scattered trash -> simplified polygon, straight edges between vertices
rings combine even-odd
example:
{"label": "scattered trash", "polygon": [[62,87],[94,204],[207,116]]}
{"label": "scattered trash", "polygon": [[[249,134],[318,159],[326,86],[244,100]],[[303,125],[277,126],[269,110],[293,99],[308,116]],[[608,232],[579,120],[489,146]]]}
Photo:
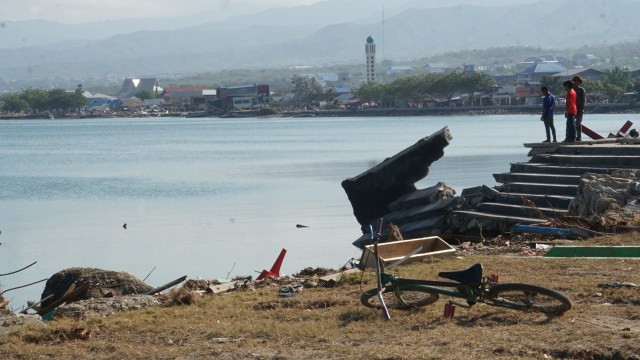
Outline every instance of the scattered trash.
{"label": "scattered trash", "polygon": [[541,244],[537,243],[536,245],[535,243],[535,249],[538,250],[548,250],[552,248],[553,248],[553,246],[548,244]]}
{"label": "scattered trash", "polygon": [[281,297],[289,297],[299,295],[303,288],[303,285],[299,284],[293,284],[287,285],[281,288],[278,294]]}
{"label": "scattered trash", "polygon": [[600,288],[636,288],[640,287],[638,285],[634,283],[622,282],[613,282],[615,283],[603,284],[598,284],[599,289]]}

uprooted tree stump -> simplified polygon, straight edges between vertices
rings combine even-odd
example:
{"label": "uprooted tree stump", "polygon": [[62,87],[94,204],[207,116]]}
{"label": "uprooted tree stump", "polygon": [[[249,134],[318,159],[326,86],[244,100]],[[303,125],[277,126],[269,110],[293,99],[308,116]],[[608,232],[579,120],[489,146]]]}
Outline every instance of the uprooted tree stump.
{"label": "uprooted tree stump", "polygon": [[52,302],[62,297],[72,284],[88,283],[89,285],[86,291],[79,294],[72,299],[66,301],[70,302],[92,298],[98,298],[118,296],[133,294],[143,294],[153,290],[153,288],[131,275],[125,272],[120,272],[91,268],[69,268],[58,272],[51,276],[47,282],[41,296],[42,300],[51,294],[55,295],[49,300],[43,301],[42,308],[46,308]]}

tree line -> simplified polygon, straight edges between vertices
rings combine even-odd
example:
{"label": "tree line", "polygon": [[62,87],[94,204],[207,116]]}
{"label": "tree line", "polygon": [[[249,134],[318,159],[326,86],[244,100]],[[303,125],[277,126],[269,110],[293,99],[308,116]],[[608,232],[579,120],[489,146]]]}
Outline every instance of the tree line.
{"label": "tree line", "polygon": [[468,104],[473,104],[474,94],[478,92],[490,91],[495,84],[494,78],[487,74],[474,72],[453,72],[445,74],[443,73],[429,74],[398,78],[388,83],[367,83],[362,85],[354,91],[354,95],[366,102],[376,101],[384,107],[388,107],[396,101],[420,103],[427,97],[446,99],[448,105],[455,95],[461,93],[468,94]]}
{"label": "tree line", "polygon": [[42,113],[60,113],[65,114],[79,110],[85,107],[86,103],[86,99],[82,93],[82,87],[78,86],[76,90],[72,92],[68,92],[63,89],[57,89],[47,90],[30,88],[17,93],[10,93],[2,96],[3,103],[2,108],[4,111],[22,113],[27,112],[35,114]]}

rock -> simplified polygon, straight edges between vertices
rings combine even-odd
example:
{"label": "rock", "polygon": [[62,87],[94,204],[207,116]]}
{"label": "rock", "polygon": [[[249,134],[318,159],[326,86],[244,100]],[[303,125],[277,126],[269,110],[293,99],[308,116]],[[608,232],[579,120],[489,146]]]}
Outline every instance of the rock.
{"label": "rock", "polygon": [[0,336],[10,330],[14,327],[32,323],[37,324],[44,324],[39,315],[32,315],[9,313],[4,314],[0,314]]}
{"label": "rock", "polygon": [[45,298],[50,294],[54,294],[53,298],[42,303],[41,307],[46,308],[53,301],[60,298],[72,284],[78,284],[87,282],[90,284],[88,290],[67,302],[69,302],[86,299],[119,296],[133,294],[142,294],[151,291],[153,288],[131,275],[125,272],[118,272],[93,268],[70,268],[58,272],[51,276],[46,283],[41,299]]}
{"label": "rock", "polygon": [[63,305],[57,308],[55,313],[55,317],[67,317],[79,320],[85,319],[91,317],[102,317],[109,316],[117,312],[138,310],[154,306],[161,305],[159,299],[150,295],[134,295],[130,296],[124,296],[112,298],[105,298],[81,300],[70,304]]}

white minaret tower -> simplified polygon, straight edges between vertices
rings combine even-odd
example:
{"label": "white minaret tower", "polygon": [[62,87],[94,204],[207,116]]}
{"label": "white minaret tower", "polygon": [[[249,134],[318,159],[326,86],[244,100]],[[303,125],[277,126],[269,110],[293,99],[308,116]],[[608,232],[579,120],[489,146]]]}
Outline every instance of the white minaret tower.
{"label": "white minaret tower", "polygon": [[375,51],[376,53],[375,44],[373,39],[370,35],[367,39],[367,42],[365,46],[366,60],[367,73],[366,78],[367,83],[375,83]]}

